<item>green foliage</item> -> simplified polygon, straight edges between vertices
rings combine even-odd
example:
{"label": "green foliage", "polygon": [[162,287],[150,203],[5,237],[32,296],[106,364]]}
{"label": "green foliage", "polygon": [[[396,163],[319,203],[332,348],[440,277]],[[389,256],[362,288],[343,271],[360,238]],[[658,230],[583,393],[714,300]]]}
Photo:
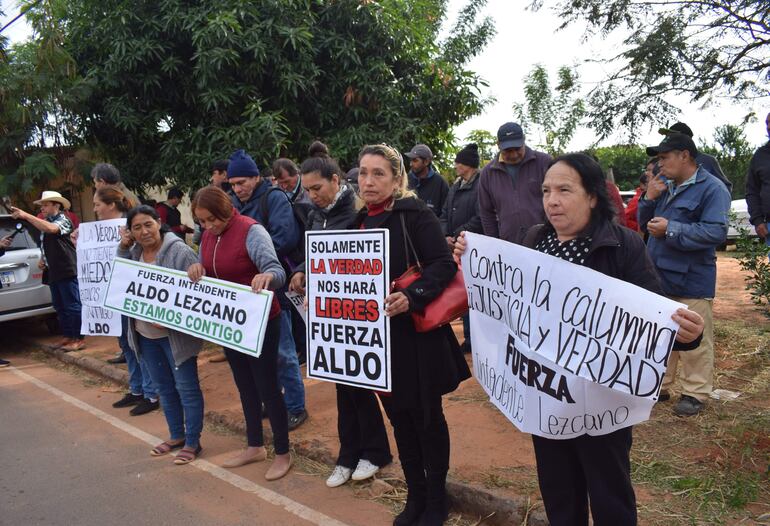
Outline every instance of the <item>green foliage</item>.
{"label": "green foliage", "polygon": [[552,155],[557,155],[564,152],[585,114],[585,103],[579,96],[579,76],[576,70],[563,66],[558,69],[556,86],[552,90],[548,71],[538,63],[525,78],[525,104],[516,103],[513,108],[514,114],[521,124],[531,143],[533,137],[538,137],[539,142],[534,144],[539,148],[543,149]]}
{"label": "green foliage", "polygon": [[712,155],[717,158],[724,173],[733,184],[732,199],[739,199],[744,198],[746,178],[753,153],[753,149],[745,137],[743,125],[737,125],[725,124],[716,128],[714,132],[714,145],[700,147],[704,152]]}
{"label": "green foliage", "polygon": [[[87,96],[88,91],[76,74],[74,62],[63,46],[64,35],[60,22],[62,2],[55,0],[34,3],[38,6],[27,12],[27,17],[33,28],[35,36],[32,40],[0,50],[0,189],[7,194],[24,194],[58,175],[51,149],[59,149],[69,144],[77,144],[81,139],[78,129],[80,125],[76,113],[79,104]],[[22,3],[22,8],[26,9],[27,3]]]}
{"label": "green foliage", "polygon": [[482,166],[492,160],[497,151],[497,139],[495,135],[486,130],[477,129],[471,131],[466,138],[466,143],[477,143],[479,150],[479,154]]}
{"label": "green foliage", "polygon": [[[744,227],[738,227],[739,237],[736,242],[739,253],[737,258],[742,269],[750,273],[745,279],[746,288],[749,292],[753,303],[762,314],[770,319],[770,262],[768,258],[769,249],[764,240],[749,236],[749,230]],[[731,222],[736,226],[734,222],[732,217]]]}
{"label": "green foliage", "polygon": [[644,147],[633,144],[627,145],[615,145],[607,147],[600,147],[588,151],[596,157],[605,172],[612,168],[616,185],[622,190],[634,190],[638,185],[638,180],[644,169],[648,158]]}
{"label": "green foliage", "polygon": [[484,82],[464,66],[481,50],[494,32],[490,19],[478,20],[478,12],[487,0],[470,0],[444,42],[435,41],[445,17],[446,0],[217,0],[140,2],[125,0],[69,0],[63,22],[67,30],[66,48],[78,64],[78,72],[92,91],[79,112],[82,136],[120,167],[130,186],[174,182],[188,188],[204,181],[211,160],[224,157],[237,148],[245,148],[264,166],[280,155],[302,160],[312,139],[322,139],[344,166],[351,164],[363,144],[384,141],[405,150],[417,142],[426,142],[440,158],[454,141],[451,130],[457,124],[480,112],[486,102],[478,94]]}
{"label": "green foliage", "polygon": [[533,0],[531,8],[539,9],[548,2],[562,21],[561,29],[582,21],[587,24],[586,37],[595,36],[622,35],[624,39],[620,51],[599,59],[612,68],[606,80],[598,84],[588,97],[590,124],[598,133],[600,139],[608,137],[622,126],[633,140],[643,129],[643,125],[664,122],[677,110],[665,101],[668,95],[686,95],[694,102],[709,103],[714,97],[727,95],[736,99],[748,100],[768,96],[768,82],[770,78],[770,10],[765,2],[754,0],[707,1],[685,0],[675,2],[612,0],[560,0],[552,2]]}

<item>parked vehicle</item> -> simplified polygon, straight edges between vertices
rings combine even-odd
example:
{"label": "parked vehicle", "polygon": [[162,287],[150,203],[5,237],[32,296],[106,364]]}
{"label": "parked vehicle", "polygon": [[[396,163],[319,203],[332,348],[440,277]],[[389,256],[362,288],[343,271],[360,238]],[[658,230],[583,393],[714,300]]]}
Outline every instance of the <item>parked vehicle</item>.
{"label": "parked vehicle", "polygon": [[13,242],[0,259],[0,322],[43,315],[47,315],[46,322],[50,331],[55,332],[57,325],[51,298],[49,287],[42,283],[43,271],[38,268],[38,264],[42,257],[41,250],[36,241],[39,237],[39,232],[25,222],[19,221],[8,215],[0,215],[0,239],[13,234]]}
{"label": "parked vehicle", "polygon": [[757,237],[757,236],[754,226],[750,223],[746,200],[744,199],[737,200],[733,200],[731,204],[731,209],[727,239],[730,241],[735,241],[739,236],[739,229],[744,228],[748,230],[750,237]]}

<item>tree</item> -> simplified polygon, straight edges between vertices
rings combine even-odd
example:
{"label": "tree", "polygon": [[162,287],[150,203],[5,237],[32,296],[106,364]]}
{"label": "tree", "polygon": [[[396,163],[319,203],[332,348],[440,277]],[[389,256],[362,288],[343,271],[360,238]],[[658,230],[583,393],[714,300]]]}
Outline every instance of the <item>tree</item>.
{"label": "tree", "polygon": [[466,142],[472,142],[477,144],[479,148],[479,154],[482,166],[493,159],[494,156],[497,149],[497,139],[495,135],[486,130],[477,129],[471,131],[466,138]]}
{"label": "tree", "polygon": [[384,141],[405,150],[417,142],[426,142],[439,154],[453,142],[451,127],[480,112],[486,102],[478,93],[484,81],[464,67],[481,50],[494,32],[490,19],[476,20],[485,0],[469,0],[446,41],[436,43],[446,9],[446,0],[262,0],[258,1],[218,0],[137,2],[129,0],[69,0],[63,22],[68,34],[66,46],[78,65],[78,71],[93,90],[80,114],[84,138],[119,166],[130,185],[177,183],[188,188],[202,182],[212,159],[224,157],[237,148],[245,148],[264,166],[281,154],[301,160],[311,140],[322,139],[345,166],[352,162],[363,144]]}
{"label": "tree", "polygon": [[724,173],[733,184],[732,195],[734,199],[742,199],[745,194],[745,183],[749,166],[753,153],[753,149],[745,137],[743,125],[726,124],[717,127],[714,132],[714,145],[700,147],[703,151],[716,157]]}
{"label": "tree", "polygon": [[552,91],[547,70],[537,63],[524,80],[525,86],[525,104],[514,104],[513,110],[529,137],[539,136],[538,146],[554,156],[562,153],[567,147],[585,113],[584,101],[579,97],[579,77],[577,71],[563,66],[557,70],[557,83]]}
{"label": "tree", "polygon": [[[589,96],[591,125],[603,139],[622,126],[633,139],[645,123],[654,124],[667,121],[677,109],[667,102],[668,95],[687,95],[694,102],[709,103],[721,94],[743,100],[767,96],[770,77],[770,2],[753,0],[683,0],[671,2],[632,0],[560,0],[554,2],[554,10],[562,21],[561,29],[583,20],[587,25],[586,38],[595,35],[605,37],[616,32],[624,34],[624,50],[600,60],[615,66],[607,79],[596,87]],[[538,10],[545,4],[545,0],[534,0],[530,7]]]}
{"label": "tree", "polygon": [[597,158],[599,163],[604,171],[612,169],[616,185],[622,190],[634,190],[638,185],[638,181],[640,176],[644,170],[648,158],[644,147],[634,144],[629,144],[625,145],[616,145],[596,148],[588,151]]}
{"label": "tree", "polygon": [[63,150],[66,146],[79,143],[81,139],[78,133],[79,124],[76,113],[77,106],[87,95],[87,90],[76,73],[74,62],[63,46],[64,34],[59,23],[62,4],[59,0],[49,0],[45,2],[34,2],[38,7],[33,10],[23,6],[35,34],[31,40],[6,48],[7,40],[0,40],[0,192],[14,195],[24,203],[24,196],[37,186],[58,175]]}

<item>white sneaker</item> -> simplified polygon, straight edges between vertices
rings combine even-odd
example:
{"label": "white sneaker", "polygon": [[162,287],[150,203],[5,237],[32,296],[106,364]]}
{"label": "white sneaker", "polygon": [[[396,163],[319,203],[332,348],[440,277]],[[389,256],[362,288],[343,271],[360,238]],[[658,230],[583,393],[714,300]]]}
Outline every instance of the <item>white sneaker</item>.
{"label": "white sneaker", "polygon": [[352,475],[352,480],[359,481],[367,479],[371,477],[378,472],[380,468],[367,460],[361,459],[358,463],[356,468]]}
{"label": "white sneaker", "polygon": [[344,484],[351,478],[351,474],[352,470],[344,466],[336,465],[332,473],[326,481],[327,487],[333,488],[338,487]]}

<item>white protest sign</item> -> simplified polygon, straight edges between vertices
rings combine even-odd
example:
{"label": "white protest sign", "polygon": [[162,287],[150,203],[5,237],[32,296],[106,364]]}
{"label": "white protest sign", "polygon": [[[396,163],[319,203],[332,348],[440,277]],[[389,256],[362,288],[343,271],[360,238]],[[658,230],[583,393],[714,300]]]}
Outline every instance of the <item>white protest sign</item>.
{"label": "white protest sign", "polygon": [[265,289],[257,295],[247,286],[218,279],[205,277],[196,283],[189,280],[186,272],[116,257],[106,296],[105,306],[133,318],[151,322],[210,341],[255,357],[260,356],[273,294]]}
{"label": "white protest sign", "polygon": [[391,391],[389,319],[385,314],[384,299],[389,292],[388,229],[373,229],[356,231],[306,231],[306,289],[308,301],[307,326],[308,377],[387,392]]}
{"label": "white protest sign", "polygon": [[601,435],[647,420],[657,397],[678,326],[670,317],[682,305],[641,288],[581,266],[511,243],[475,234],[466,234],[467,249],[461,260],[469,298],[474,374],[493,402],[521,431],[552,439],[569,439],[585,434]]}
{"label": "white protest sign", "polygon": [[287,290],[285,294],[287,298],[302,318],[304,323],[307,325],[307,318],[306,311],[304,305],[305,299],[305,295],[292,291]]}
{"label": "white protest sign", "polygon": [[112,267],[120,239],[120,227],[127,225],[124,218],[108,220],[80,223],[77,244],[77,273],[80,298],[82,306],[80,333],[91,335],[120,336],[122,332],[121,317],[103,306],[108,281],[112,271]]}

